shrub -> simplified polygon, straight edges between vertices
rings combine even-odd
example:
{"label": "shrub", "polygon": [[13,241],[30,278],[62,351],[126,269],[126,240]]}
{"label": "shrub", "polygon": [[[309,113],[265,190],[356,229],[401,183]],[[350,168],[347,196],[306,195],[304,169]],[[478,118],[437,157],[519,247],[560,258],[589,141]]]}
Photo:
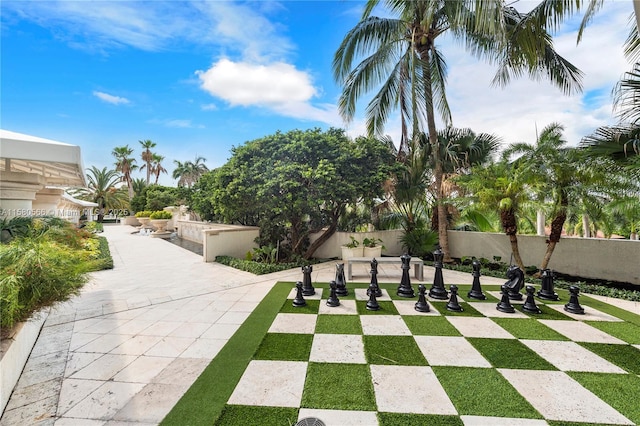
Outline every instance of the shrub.
{"label": "shrub", "polygon": [[245,260],[227,256],[217,256],[215,261],[221,264],[258,275],[261,275],[300,267],[312,263],[307,261],[280,263],[276,264],[272,263],[262,263],[249,260]]}
{"label": "shrub", "polygon": [[152,211],[144,210],[142,211],[137,211],[139,212],[135,213],[135,217],[150,217],[150,216],[152,213]]}
{"label": "shrub", "polygon": [[151,220],[160,219],[171,219],[172,217],[172,213],[168,211],[160,210],[161,211],[156,211],[152,212],[149,216]]}

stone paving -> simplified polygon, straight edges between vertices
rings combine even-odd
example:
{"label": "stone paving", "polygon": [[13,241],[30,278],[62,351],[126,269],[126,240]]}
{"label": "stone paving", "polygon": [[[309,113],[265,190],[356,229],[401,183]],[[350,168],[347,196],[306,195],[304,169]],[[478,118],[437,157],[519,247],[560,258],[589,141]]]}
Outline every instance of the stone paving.
{"label": "stone paving", "polygon": [[[132,226],[104,226],[114,262],[114,269],[94,273],[80,295],[56,306],[51,310],[0,421],[0,426],[19,425],[150,425],[159,423],[278,280],[298,281],[302,279],[301,270],[293,270],[259,276],[214,263],[203,263],[201,256],[162,240],[135,235]],[[326,282],[334,278],[334,262],[314,266],[313,281]],[[399,266],[379,265],[379,276],[400,282],[401,272]],[[471,275],[452,271],[444,271],[445,282],[472,283]],[[354,265],[354,274],[362,278],[368,275],[368,265]],[[483,284],[502,284],[504,279],[483,277]],[[433,269],[425,266],[425,279],[433,278]]]}

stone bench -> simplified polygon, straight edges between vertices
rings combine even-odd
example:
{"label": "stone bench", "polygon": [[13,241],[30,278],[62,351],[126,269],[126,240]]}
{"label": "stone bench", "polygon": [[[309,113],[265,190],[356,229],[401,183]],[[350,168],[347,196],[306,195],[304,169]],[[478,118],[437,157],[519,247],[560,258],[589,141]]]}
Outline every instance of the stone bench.
{"label": "stone bench", "polygon": [[[347,259],[347,279],[352,281],[352,264],[370,264],[373,258],[367,257],[355,257]],[[412,257],[410,261],[410,265],[414,265],[414,277],[420,281],[424,281],[424,264],[422,259],[418,258]],[[400,257],[381,257],[376,259],[379,265],[386,264],[394,264],[400,267],[403,265]]]}

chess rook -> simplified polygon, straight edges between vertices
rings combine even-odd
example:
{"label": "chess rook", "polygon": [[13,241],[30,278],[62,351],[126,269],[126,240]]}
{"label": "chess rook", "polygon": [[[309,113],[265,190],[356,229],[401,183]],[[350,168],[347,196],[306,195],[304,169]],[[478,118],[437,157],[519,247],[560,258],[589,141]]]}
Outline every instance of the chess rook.
{"label": "chess rook", "polygon": [[303,285],[302,292],[304,296],[310,296],[315,294],[315,289],[312,284],[311,279],[311,274],[313,270],[313,267],[309,265],[302,267],[303,275]]}
{"label": "chess rook", "polygon": [[558,294],[554,292],[554,275],[552,270],[548,269],[543,269],[541,275],[542,284],[541,285],[541,290],[536,294],[540,299],[547,300],[559,300]]}
{"label": "chess rook", "polygon": [[573,285],[569,287],[570,296],[569,301],[564,307],[564,310],[571,313],[578,314],[584,314],[585,312],[579,303],[578,299],[579,295],[579,288]]}

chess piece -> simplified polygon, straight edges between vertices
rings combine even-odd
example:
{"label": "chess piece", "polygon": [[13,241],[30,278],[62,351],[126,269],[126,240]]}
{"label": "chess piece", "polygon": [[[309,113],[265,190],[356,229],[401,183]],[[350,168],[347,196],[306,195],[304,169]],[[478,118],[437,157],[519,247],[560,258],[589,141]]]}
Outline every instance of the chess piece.
{"label": "chess piece", "polygon": [[548,269],[543,269],[541,274],[541,278],[542,282],[541,288],[537,295],[540,299],[557,301],[559,298],[558,294],[554,292],[554,275],[552,270]]}
{"label": "chess piece", "polygon": [[511,265],[507,271],[507,275],[508,281],[503,285],[507,286],[509,299],[514,300],[523,300],[523,295],[519,292],[524,286],[524,272],[516,265]]}
{"label": "chess piece", "polygon": [[344,263],[337,263],[336,266],[336,274],[335,278],[336,286],[336,294],[339,296],[347,296],[349,293],[346,286],[346,280],[344,270]]}
{"label": "chess piece", "polygon": [[302,286],[303,286],[302,282],[298,281],[297,283],[296,281],[296,295],[292,303],[294,307],[301,307],[306,306],[306,302],[303,296],[302,291]]}
{"label": "chess piece", "polygon": [[513,313],[516,311],[513,307],[510,302],[509,293],[508,287],[504,283],[501,287],[502,295],[501,301],[497,305],[496,309],[501,312],[509,313]]}
{"label": "chess piece", "polygon": [[455,312],[462,312],[463,310],[458,301],[457,294],[458,296],[458,287],[455,285],[451,285],[450,288],[450,293],[451,293],[449,301],[446,306],[447,310]]}
{"label": "chess piece", "polygon": [[314,268],[310,265],[302,266],[303,276],[303,285],[302,292],[304,296],[310,296],[315,294],[315,289],[312,284],[311,279],[311,274]]}
{"label": "chess piece", "polygon": [[439,246],[436,251],[433,252],[434,258],[434,264],[435,272],[434,281],[431,288],[429,292],[429,296],[435,299],[444,300],[448,298],[448,294],[445,288],[444,283],[442,271],[443,265],[443,260],[444,254]]}
{"label": "chess piece", "polygon": [[429,312],[430,310],[429,306],[426,300],[425,294],[426,292],[426,287],[421,282],[419,285],[419,293],[418,300],[415,305],[415,310],[419,312]]}
{"label": "chess piece", "polygon": [[367,301],[366,308],[368,310],[376,311],[380,309],[380,307],[377,301],[376,296],[376,288],[378,288],[377,284],[376,284],[372,282],[369,286],[367,293],[369,296],[369,300]]}
{"label": "chess piece", "polygon": [[527,294],[525,302],[523,306],[523,311],[529,313],[533,313],[538,314],[543,313],[538,307],[535,302],[534,298],[534,294],[535,290],[533,286],[527,285],[525,289]]}
{"label": "chess piece", "polygon": [[477,259],[473,259],[472,264],[473,271],[472,274],[473,278],[472,289],[467,293],[467,297],[479,300],[486,300],[486,295],[482,291],[479,277],[481,276],[480,270],[481,264]]}
{"label": "chess piece", "polygon": [[564,307],[564,310],[571,313],[578,314],[584,314],[585,312],[579,303],[578,299],[579,295],[579,288],[573,285],[569,287],[570,296],[569,301]]}
{"label": "chess piece", "polygon": [[339,306],[340,302],[336,294],[336,289],[337,285],[335,281],[331,281],[330,284],[330,295],[326,302],[327,306],[334,307]]}
{"label": "chess piece", "polygon": [[415,292],[411,285],[409,273],[411,256],[407,254],[401,255],[402,269],[402,276],[400,284],[397,290],[397,295],[402,297],[411,298],[415,297]]}
{"label": "chess piece", "polygon": [[378,270],[377,271],[378,264],[377,260],[375,258],[369,263],[371,264],[371,268],[370,272],[371,276],[371,284],[367,290],[367,296],[373,288],[374,289],[376,298],[377,297],[381,297],[382,296],[382,292],[378,284],[377,278]]}

